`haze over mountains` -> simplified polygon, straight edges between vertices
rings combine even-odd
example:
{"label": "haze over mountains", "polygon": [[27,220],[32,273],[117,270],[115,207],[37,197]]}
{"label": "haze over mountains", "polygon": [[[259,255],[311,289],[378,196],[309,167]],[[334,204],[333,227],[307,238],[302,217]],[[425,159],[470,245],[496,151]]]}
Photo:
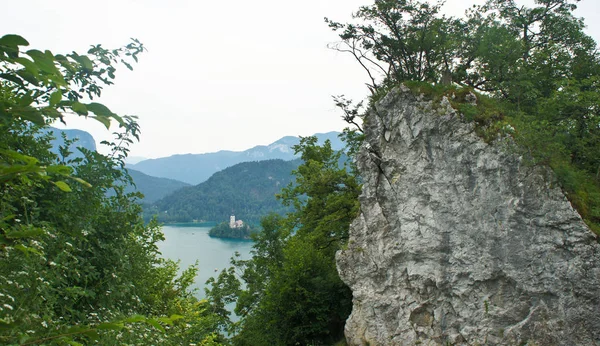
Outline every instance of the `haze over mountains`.
{"label": "haze over mountains", "polygon": [[[286,136],[268,145],[261,145],[242,151],[228,151],[224,150],[213,153],[175,155],[161,158],[145,160],[135,164],[128,164],[126,168],[132,168],[151,176],[178,180],[189,184],[196,185],[207,180],[213,174],[226,168],[242,162],[269,160],[273,159],[292,160],[298,157],[291,147],[299,143],[299,137]],[[343,148],[343,142],[338,138],[339,132],[329,132],[316,134],[320,144],[329,138],[333,149],[339,150]]]}

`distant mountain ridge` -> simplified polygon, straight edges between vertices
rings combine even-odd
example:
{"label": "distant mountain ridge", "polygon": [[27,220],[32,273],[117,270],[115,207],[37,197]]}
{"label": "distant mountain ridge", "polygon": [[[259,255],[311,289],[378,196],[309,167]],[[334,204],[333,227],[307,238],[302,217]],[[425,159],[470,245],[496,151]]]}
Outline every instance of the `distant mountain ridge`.
{"label": "distant mountain ridge", "polygon": [[[134,179],[135,186],[126,186],[126,192],[138,191],[144,194],[144,199],[140,201],[147,204],[152,203],[182,187],[189,186],[189,184],[179,181],[171,179],[150,176],[138,171],[132,169],[128,169],[130,176]],[[67,140],[77,139],[70,149],[72,158],[84,156],[77,148],[82,147],[91,151],[96,151],[96,144],[95,140],[91,134],[85,131],[77,129],[59,129],[51,127],[42,129],[41,134],[52,132],[54,138],[50,143],[52,146],[51,151],[60,156],[59,147],[65,144],[62,135],[64,132]]]}
{"label": "distant mountain ridge", "polygon": [[234,213],[237,218],[251,223],[258,224],[260,218],[272,212],[283,213],[288,212],[290,208],[284,207],[274,196],[295,179],[291,172],[299,166],[301,160],[286,161],[279,159],[238,163],[214,174],[206,181],[195,186],[183,187],[161,199],[152,205],[144,208],[145,219],[157,215],[160,222],[190,222],[196,220],[221,222],[229,220],[229,216]]}
{"label": "distant mountain ridge", "polygon": [[138,191],[145,195],[142,201],[145,204],[151,204],[181,188],[189,186],[189,184],[176,180],[165,178],[153,177],[132,169],[127,169],[128,173],[133,179],[135,186],[126,186],[126,192]]}
{"label": "distant mountain ridge", "polygon": [[64,141],[62,135],[64,132],[67,140],[72,140],[76,139],[76,141],[72,146],[70,150],[72,153],[72,157],[83,157],[83,154],[76,148],[82,147],[91,151],[96,151],[96,144],[95,140],[91,134],[85,131],[76,129],[60,129],[51,127],[40,129],[41,134],[44,134],[52,132],[54,139],[50,143],[52,146],[51,151],[59,156],[59,146],[64,145]]}
{"label": "distant mountain ridge", "polygon": [[[268,145],[259,145],[241,152],[224,150],[212,153],[175,155],[167,157],[146,160],[127,166],[151,176],[173,179],[195,185],[204,182],[215,173],[233,165],[243,162],[269,160],[275,159],[290,160],[298,158],[291,147],[299,143],[299,137],[286,136]],[[326,140],[330,140],[333,149],[339,150],[344,147],[343,142],[338,138],[339,132],[315,133],[321,145]]]}

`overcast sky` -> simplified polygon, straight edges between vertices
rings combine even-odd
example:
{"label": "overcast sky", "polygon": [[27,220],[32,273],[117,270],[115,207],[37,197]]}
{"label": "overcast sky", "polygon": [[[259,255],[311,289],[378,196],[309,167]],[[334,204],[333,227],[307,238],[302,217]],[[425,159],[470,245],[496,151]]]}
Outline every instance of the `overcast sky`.
{"label": "overcast sky", "polygon": [[[123,67],[118,68],[115,85],[105,88],[100,101],[120,115],[138,115],[141,128],[141,141],[131,147],[130,155],[152,158],[175,154],[211,152],[219,150],[243,150],[259,144],[267,144],[287,135],[310,135],[318,132],[339,131],[345,126],[330,96],[343,94],[358,100],[368,95],[363,72],[350,57],[326,48],[327,43],[336,41],[337,36],[325,25],[323,16],[345,23],[359,6],[371,4],[373,0],[311,0],[297,1],[275,0],[211,0],[132,0],[78,1],[20,0],[3,2],[0,36],[10,33],[23,35],[35,49],[50,49],[53,53],[86,52],[90,45],[101,44],[107,48],[115,48],[128,43],[130,36],[138,39],[148,48],[132,72]],[[587,30],[598,42],[600,38],[600,0],[582,0],[576,15],[586,17]],[[81,128],[91,133],[98,142],[109,137],[105,128],[93,120],[78,119],[72,116],[67,118],[68,128]],[[469,6],[483,1],[448,0],[445,9],[448,14],[459,15]]]}

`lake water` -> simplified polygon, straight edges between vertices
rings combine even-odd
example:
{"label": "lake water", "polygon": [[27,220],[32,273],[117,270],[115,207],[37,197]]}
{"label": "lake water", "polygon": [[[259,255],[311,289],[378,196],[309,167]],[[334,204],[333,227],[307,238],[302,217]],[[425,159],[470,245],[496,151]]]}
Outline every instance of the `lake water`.
{"label": "lake water", "polygon": [[218,275],[222,269],[230,267],[230,259],[236,251],[240,253],[242,259],[250,259],[250,251],[252,248],[253,242],[245,240],[235,240],[209,237],[208,233],[211,227],[202,227],[193,224],[189,225],[169,225],[162,228],[165,238],[165,240],[157,244],[164,258],[181,261],[180,268],[186,268],[198,261],[199,267],[199,272],[195,284],[193,288],[197,288],[196,297],[200,299],[205,297],[204,287],[207,280],[211,277]]}

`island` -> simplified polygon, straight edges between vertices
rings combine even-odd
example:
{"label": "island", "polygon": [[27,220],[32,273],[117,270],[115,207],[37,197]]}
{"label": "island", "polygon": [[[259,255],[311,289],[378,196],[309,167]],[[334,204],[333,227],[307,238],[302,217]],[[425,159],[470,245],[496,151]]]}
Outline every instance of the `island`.
{"label": "island", "polygon": [[231,215],[229,222],[223,222],[213,227],[209,232],[210,237],[224,238],[239,239],[244,239],[251,240],[251,234],[259,231],[250,225],[246,224],[241,220],[236,220],[234,215]]}

